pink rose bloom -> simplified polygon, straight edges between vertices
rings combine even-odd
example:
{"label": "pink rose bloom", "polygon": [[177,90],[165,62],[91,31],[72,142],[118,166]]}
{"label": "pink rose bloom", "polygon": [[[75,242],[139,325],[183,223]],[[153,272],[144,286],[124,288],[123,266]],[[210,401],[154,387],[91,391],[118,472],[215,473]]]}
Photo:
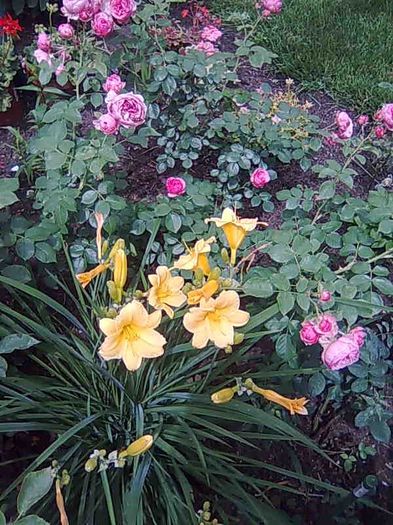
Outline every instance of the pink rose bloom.
{"label": "pink rose bloom", "polygon": [[89,1],[87,0],[63,0],[63,6],[61,9],[62,14],[69,19],[79,20],[80,12],[87,8]]}
{"label": "pink rose bloom", "polygon": [[207,41],[201,41],[195,46],[191,46],[195,49],[199,51],[204,53],[207,56],[211,56],[218,52],[218,48],[211,42]]}
{"label": "pink rose bloom", "polygon": [[360,115],[357,121],[360,126],[362,126],[366,125],[369,121],[369,117],[366,115]]}
{"label": "pink rose bloom", "polygon": [[202,40],[209,41],[213,43],[214,43],[221,38],[222,34],[222,32],[217,28],[213,25],[209,25],[204,27],[200,35]]}
{"label": "pink rose bloom", "polygon": [[352,137],[353,131],[353,124],[352,120],[347,113],[342,111],[337,113],[336,118],[336,124],[338,128],[337,136],[341,139],[346,140]]}
{"label": "pink rose bloom", "polygon": [[367,335],[365,329],[362,327],[356,327],[350,331],[347,335],[352,337],[357,344],[361,347],[363,346],[365,340]]}
{"label": "pink rose bloom", "polygon": [[119,128],[119,123],[115,120],[111,114],[107,113],[99,117],[99,119],[93,121],[93,124],[96,129],[102,132],[107,135],[111,135],[117,133]]}
{"label": "pink rose bloom", "polygon": [[72,25],[68,23],[63,23],[65,24],[60,24],[58,27],[58,33],[60,37],[66,40],[72,39],[74,35],[74,29]]}
{"label": "pink rose bloom", "polygon": [[41,50],[48,53],[50,51],[51,47],[51,41],[50,37],[47,33],[43,32],[38,33],[37,43],[37,47]]}
{"label": "pink rose bloom", "polygon": [[320,338],[320,334],[316,331],[314,323],[311,321],[305,321],[302,323],[302,327],[299,334],[302,341],[306,345],[312,345],[317,344]]}
{"label": "pink rose bloom", "polygon": [[117,95],[112,98],[112,91],[108,93],[107,101],[108,99],[107,105],[108,111],[119,123],[121,125],[127,128],[134,128],[143,124],[146,121],[147,107],[142,96],[131,92],[129,93]]}
{"label": "pink rose bloom", "polygon": [[114,24],[111,16],[103,12],[100,12],[93,17],[92,24],[92,29],[95,34],[100,37],[106,37],[112,32]]}
{"label": "pink rose bloom", "polygon": [[251,184],[256,188],[261,188],[265,186],[270,180],[270,176],[267,170],[262,168],[258,168],[253,171],[253,172],[250,177]]}
{"label": "pink rose bloom", "polygon": [[390,104],[385,104],[382,108],[379,113],[380,115],[380,120],[384,123],[386,127],[389,131],[393,131],[393,103],[388,103]]}
{"label": "pink rose bloom", "polygon": [[329,314],[322,314],[316,321],[315,328],[316,332],[322,336],[335,337],[338,332],[338,327],[336,319],[333,315]]}
{"label": "pink rose bloom", "polygon": [[269,15],[271,13],[277,14],[281,12],[282,7],[282,0],[262,0],[262,6],[264,10],[269,11]]}
{"label": "pink rose bloom", "polygon": [[385,130],[383,126],[377,126],[374,131],[375,131],[376,138],[380,139],[384,137],[385,133]]}
{"label": "pink rose bloom", "polygon": [[262,16],[265,18],[269,17],[271,14],[271,12],[269,10],[265,9],[262,12]]}
{"label": "pink rose bloom", "polygon": [[320,294],[319,298],[320,302],[329,302],[331,299],[332,295],[330,291],[324,290],[320,293]]}
{"label": "pink rose bloom", "polygon": [[130,17],[134,15],[137,9],[136,5],[134,0],[109,0],[109,3],[106,8],[108,12],[116,21],[120,23],[124,23],[128,21]]}
{"label": "pink rose bloom", "polygon": [[103,89],[107,93],[111,91],[117,94],[119,94],[125,86],[127,84],[124,82],[122,82],[120,76],[116,74],[113,74],[108,77],[103,85]]}
{"label": "pink rose bloom", "polygon": [[360,356],[360,347],[355,338],[350,333],[339,338],[324,348],[321,357],[324,364],[331,370],[339,370],[353,364],[359,360]]}
{"label": "pink rose bloom", "polygon": [[50,65],[52,64],[51,57],[52,56],[48,53],[40,49],[38,49],[34,51],[34,56],[38,63],[45,62],[46,62]]}
{"label": "pink rose bloom", "polygon": [[183,178],[177,177],[169,177],[166,181],[166,188],[168,197],[173,198],[182,195],[186,192],[186,183]]}

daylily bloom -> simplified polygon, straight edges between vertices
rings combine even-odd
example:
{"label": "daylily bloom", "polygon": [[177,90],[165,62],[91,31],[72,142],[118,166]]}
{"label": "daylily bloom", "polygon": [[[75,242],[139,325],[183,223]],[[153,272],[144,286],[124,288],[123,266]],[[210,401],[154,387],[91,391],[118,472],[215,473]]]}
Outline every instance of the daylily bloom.
{"label": "daylily bloom", "polygon": [[202,298],[207,299],[211,298],[215,294],[219,287],[218,280],[212,279],[204,284],[201,288],[195,290],[191,290],[187,295],[187,300],[188,304],[192,305],[196,305],[200,302]]}
{"label": "daylily bloom", "polygon": [[258,222],[257,218],[248,219],[246,218],[242,219],[237,217],[235,211],[230,208],[224,208],[221,218],[215,218],[205,219],[205,223],[214,222],[218,228],[219,227],[223,229],[231,251],[231,264],[234,265],[236,261],[236,257],[237,249],[239,248],[247,234],[255,229],[258,224],[268,226],[268,224],[263,222]]}
{"label": "daylily bloom", "polygon": [[87,272],[81,273],[76,275],[76,278],[83,288],[86,288],[89,283],[97,276],[104,272],[109,267],[109,263],[104,263],[106,264],[100,264],[91,270]]}
{"label": "daylily bloom", "polygon": [[171,319],[174,315],[173,307],[180,307],[185,302],[186,298],[185,294],[181,290],[184,285],[184,280],[182,277],[178,276],[173,277],[169,269],[165,266],[158,266],[155,274],[149,275],[148,278],[152,286],[148,293],[148,303],[156,309],[158,310],[163,309]]}
{"label": "daylily bloom", "polygon": [[183,321],[184,327],[193,334],[192,345],[196,348],[204,348],[210,340],[219,348],[225,348],[229,345],[234,344],[234,327],[244,326],[248,322],[250,317],[249,313],[239,309],[240,305],[240,299],[238,294],[234,291],[222,291],[216,299],[211,298],[206,300],[202,298],[199,307],[191,308],[189,312],[184,316]]}
{"label": "daylily bloom", "polygon": [[154,440],[152,435],[147,434],[141,437],[133,442],[128,446],[126,450],[119,453],[119,457],[122,458],[129,456],[133,457],[138,456],[144,453],[150,449],[152,445]]}
{"label": "daylily bloom", "polygon": [[262,396],[269,401],[276,403],[283,407],[289,411],[291,415],[297,414],[302,415],[308,415],[307,407],[306,409],[305,405],[309,402],[305,397],[292,399],[283,396],[272,390],[259,388],[249,377],[244,384],[249,390]]}
{"label": "daylily bloom", "polygon": [[139,302],[135,300],[130,303],[125,305],[115,319],[105,318],[101,319],[99,323],[100,329],[107,336],[101,346],[99,353],[104,360],[119,359],[123,360],[128,370],[136,370],[141,366],[142,358],[153,358],[161,356],[164,351],[163,347],[166,343],[166,339],[154,329],[160,324],[161,318],[161,312],[159,311],[149,314],[143,305]]}
{"label": "daylily bloom", "polygon": [[209,275],[210,271],[210,267],[207,254],[211,251],[210,245],[215,241],[215,237],[210,237],[208,240],[201,239],[197,241],[193,248],[187,248],[187,254],[180,256],[178,260],[174,263],[174,267],[178,269],[185,270],[194,270],[201,269],[205,275]]}
{"label": "daylily bloom", "polygon": [[230,387],[222,389],[216,392],[211,395],[211,401],[216,404],[222,404],[231,401],[234,396],[237,391],[238,393],[238,387],[236,386],[234,387]]}

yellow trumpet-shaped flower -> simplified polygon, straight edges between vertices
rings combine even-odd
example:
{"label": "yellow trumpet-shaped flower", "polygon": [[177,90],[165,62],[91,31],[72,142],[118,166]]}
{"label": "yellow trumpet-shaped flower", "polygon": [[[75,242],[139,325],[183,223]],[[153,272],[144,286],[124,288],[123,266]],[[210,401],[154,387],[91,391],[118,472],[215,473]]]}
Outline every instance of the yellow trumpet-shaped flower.
{"label": "yellow trumpet-shaped flower", "polygon": [[142,358],[153,358],[161,356],[164,351],[163,347],[166,343],[166,339],[154,329],[160,324],[161,318],[161,312],[157,311],[149,315],[143,304],[135,300],[121,308],[119,314],[114,319],[106,318],[101,319],[99,323],[100,329],[107,336],[100,348],[99,353],[104,360],[118,359],[122,359],[127,369],[132,371],[138,369],[142,362]]}
{"label": "yellow trumpet-shaped flower", "polygon": [[174,267],[178,269],[185,270],[194,270],[201,269],[205,275],[209,275],[210,271],[210,267],[208,258],[207,254],[211,251],[210,245],[215,241],[215,237],[211,237],[206,240],[202,239],[198,240],[195,244],[193,248],[187,248],[187,253],[179,257],[179,259],[174,263]]}
{"label": "yellow trumpet-shaped flower", "polygon": [[224,291],[215,299],[201,299],[199,307],[194,307],[184,316],[183,323],[185,328],[193,334],[192,345],[196,348],[204,348],[210,340],[219,348],[224,348],[234,343],[234,327],[239,327],[244,325],[248,322],[250,315],[246,312],[239,309],[240,305],[240,299],[238,295],[235,291]]}
{"label": "yellow trumpet-shaped flower", "polygon": [[104,264],[100,264],[91,270],[87,272],[81,273],[76,275],[76,278],[83,288],[86,288],[89,283],[97,276],[104,272],[109,266],[108,262]]}
{"label": "yellow trumpet-shaped flower", "polygon": [[231,257],[230,261],[233,266],[236,262],[236,257],[237,249],[239,248],[247,234],[255,229],[258,224],[267,226],[267,223],[258,222],[258,218],[246,218],[242,219],[237,217],[235,211],[230,208],[224,208],[221,218],[213,218],[205,219],[205,223],[214,222],[216,226],[222,228],[223,230],[231,250]]}
{"label": "yellow trumpet-shaped flower", "polygon": [[133,457],[138,456],[146,452],[150,449],[153,444],[154,439],[152,435],[147,434],[141,437],[130,444],[127,449],[119,453],[119,458],[124,458],[129,456]]}
{"label": "yellow trumpet-shaped flower", "polygon": [[104,222],[104,217],[102,213],[98,212],[97,212],[93,215],[95,215],[96,225],[96,240],[97,252],[98,260],[101,260],[102,256],[102,230]]}
{"label": "yellow trumpet-shaped flower", "polygon": [[207,299],[211,298],[215,294],[219,287],[219,284],[217,280],[214,279],[207,282],[200,288],[195,290],[191,290],[187,295],[187,300],[188,304],[192,305],[196,305],[200,302],[202,298]]}
{"label": "yellow trumpet-shaped flower", "polygon": [[292,399],[283,396],[272,390],[267,389],[263,389],[259,387],[249,378],[244,383],[247,388],[258,394],[262,396],[269,401],[278,404],[283,407],[289,411],[291,415],[297,414],[302,415],[308,415],[307,407],[306,409],[305,405],[309,402],[305,397]]}
{"label": "yellow trumpet-shaped flower", "polygon": [[238,391],[238,387],[236,386],[234,387],[230,387],[222,389],[216,392],[211,395],[211,401],[216,404],[222,404],[231,401],[234,396]]}
{"label": "yellow trumpet-shaped flower", "polygon": [[172,276],[170,270],[165,266],[158,266],[155,274],[149,275],[148,278],[152,286],[148,293],[148,303],[156,309],[158,310],[163,309],[171,319],[174,315],[173,307],[179,307],[187,300],[185,295],[181,290],[184,285],[184,279],[179,276]]}

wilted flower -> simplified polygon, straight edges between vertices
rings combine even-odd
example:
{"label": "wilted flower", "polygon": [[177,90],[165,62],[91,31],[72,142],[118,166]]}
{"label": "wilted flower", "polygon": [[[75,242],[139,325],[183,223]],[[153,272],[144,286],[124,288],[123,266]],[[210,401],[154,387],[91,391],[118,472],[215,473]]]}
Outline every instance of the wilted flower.
{"label": "wilted flower", "polygon": [[99,323],[100,328],[106,337],[100,348],[99,353],[104,360],[122,359],[127,369],[132,371],[137,369],[141,366],[142,358],[153,358],[161,356],[164,352],[164,346],[166,343],[166,339],[154,329],[160,324],[161,318],[161,312],[159,311],[149,314],[143,305],[139,302],[134,300],[122,308],[115,319],[105,318],[101,319]]}
{"label": "wilted flower", "polygon": [[61,10],[64,16],[70,19],[78,20],[80,14],[83,10],[87,9],[89,4],[89,0],[63,0],[63,6]]}
{"label": "wilted flower", "polygon": [[169,269],[165,266],[158,266],[155,274],[149,275],[148,278],[152,286],[148,293],[148,303],[156,309],[163,309],[171,319],[174,315],[173,307],[179,307],[186,302],[186,296],[181,290],[184,285],[184,279],[179,276],[172,276]]}
{"label": "wilted flower", "polygon": [[178,260],[174,262],[174,267],[181,270],[191,270],[195,271],[198,269],[202,270],[205,275],[209,275],[210,271],[210,267],[207,254],[211,251],[210,245],[215,241],[215,237],[211,237],[206,240],[202,239],[198,240],[195,244],[193,248],[187,248],[187,253],[180,256]]}
{"label": "wilted flower", "polygon": [[211,397],[212,402],[216,404],[222,404],[231,401],[238,390],[237,386],[233,387],[230,387],[222,389],[212,394]]}
{"label": "wilted flower", "polygon": [[202,298],[199,307],[194,307],[184,316],[183,323],[185,328],[193,334],[192,345],[197,349],[204,348],[210,340],[219,348],[224,348],[234,343],[234,327],[244,326],[248,321],[250,316],[248,312],[240,310],[240,300],[239,296],[236,292],[232,291],[224,291],[215,299],[211,298],[207,300]]}
{"label": "wilted flower", "polygon": [[263,389],[257,386],[251,379],[247,379],[244,384],[245,386],[253,392],[258,394],[262,396],[269,401],[276,403],[283,407],[289,411],[291,415],[297,414],[302,415],[308,415],[307,407],[306,409],[305,405],[309,402],[305,397],[292,399],[283,396],[272,390],[267,389]]}
{"label": "wilted flower", "polygon": [[106,264],[100,264],[91,270],[87,272],[81,273],[76,275],[76,278],[83,288],[87,287],[88,284],[96,277],[108,269],[109,265],[109,263],[104,263]]}
{"label": "wilted flower", "polygon": [[48,53],[40,49],[36,49],[33,54],[38,63],[45,62],[47,62],[50,66],[52,63],[52,56]]}
{"label": "wilted flower", "polygon": [[211,42],[202,40],[194,46],[192,46],[192,48],[203,53],[207,56],[211,56],[218,52],[218,48]]}
{"label": "wilted flower", "polygon": [[198,304],[201,300],[203,298],[207,300],[215,294],[219,287],[218,280],[213,279],[206,282],[202,287],[198,289],[192,290],[187,294],[187,300],[188,304],[193,305]]}

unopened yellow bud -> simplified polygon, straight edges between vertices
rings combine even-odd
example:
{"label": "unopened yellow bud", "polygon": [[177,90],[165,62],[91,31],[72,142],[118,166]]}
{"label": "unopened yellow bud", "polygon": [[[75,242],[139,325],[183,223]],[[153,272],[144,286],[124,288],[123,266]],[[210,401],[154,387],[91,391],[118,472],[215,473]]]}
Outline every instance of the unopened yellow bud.
{"label": "unopened yellow bud", "polygon": [[245,337],[244,333],[236,332],[235,331],[234,338],[234,344],[236,345],[240,344],[244,341],[244,337]]}
{"label": "unopened yellow bud", "polygon": [[224,350],[226,354],[231,354],[233,350],[231,345],[227,345]]}
{"label": "unopened yellow bud", "polygon": [[191,283],[186,283],[183,288],[182,290],[185,295],[186,295],[193,290],[193,287]]}
{"label": "unopened yellow bud", "polygon": [[228,279],[223,279],[221,282],[222,287],[224,288],[228,288],[232,287],[233,283],[232,279],[226,278]]}
{"label": "unopened yellow bud", "polygon": [[216,404],[222,404],[231,401],[235,394],[238,390],[237,387],[230,387],[222,389],[216,392],[211,395],[211,401]]}
{"label": "unopened yellow bud", "polygon": [[114,281],[107,281],[107,286],[109,294],[112,300],[116,303],[120,303],[122,298],[122,288],[117,288],[114,282]]}
{"label": "unopened yellow bud", "polygon": [[226,248],[222,248],[221,253],[221,257],[223,261],[225,264],[229,264],[230,259],[229,256],[228,250]]}
{"label": "unopened yellow bud", "polygon": [[120,248],[117,251],[114,256],[114,262],[113,279],[115,286],[119,289],[123,289],[127,279],[127,258],[124,250]]}
{"label": "unopened yellow bud", "polygon": [[208,281],[214,280],[218,280],[219,279],[221,275],[221,270],[219,269],[221,268],[215,267],[210,273],[208,277]]}
{"label": "unopened yellow bud", "polygon": [[85,465],[85,469],[87,472],[91,472],[95,470],[97,466],[97,458],[95,457],[96,458],[91,458],[86,461]]}
{"label": "unopened yellow bud", "polygon": [[104,317],[110,318],[113,319],[116,317],[117,317],[117,311],[113,308],[108,308],[105,312],[103,316]]}
{"label": "unopened yellow bud", "polygon": [[134,293],[134,298],[138,300],[140,300],[144,297],[145,293],[140,290],[136,290]]}
{"label": "unopened yellow bud", "polygon": [[108,249],[109,245],[108,241],[106,240],[104,240],[102,244],[102,256],[104,256]]}
{"label": "unopened yellow bud", "polygon": [[108,258],[112,260],[116,252],[120,249],[125,250],[125,241],[122,239],[118,239],[115,243],[110,252]]}
{"label": "unopened yellow bud", "polygon": [[152,435],[145,435],[135,441],[128,446],[126,452],[127,452],[127,456],[131,456],[134,457],[144,453],[150,449],[152,445],[154,440]]}

